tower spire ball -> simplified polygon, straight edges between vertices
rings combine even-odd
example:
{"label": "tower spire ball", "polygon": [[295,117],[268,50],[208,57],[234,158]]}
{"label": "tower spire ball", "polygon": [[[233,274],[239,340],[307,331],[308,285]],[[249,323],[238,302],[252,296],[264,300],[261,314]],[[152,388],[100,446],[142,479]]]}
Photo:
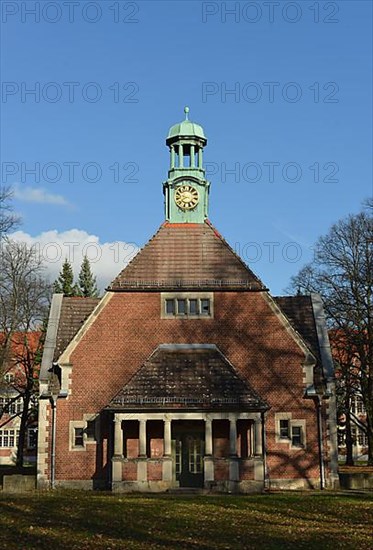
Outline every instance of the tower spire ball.
{"label": "tower spire ball", "polygon": [[186,106],[184,107],[185,119],[186,120],[188,120],[189,108],[190,107]]}

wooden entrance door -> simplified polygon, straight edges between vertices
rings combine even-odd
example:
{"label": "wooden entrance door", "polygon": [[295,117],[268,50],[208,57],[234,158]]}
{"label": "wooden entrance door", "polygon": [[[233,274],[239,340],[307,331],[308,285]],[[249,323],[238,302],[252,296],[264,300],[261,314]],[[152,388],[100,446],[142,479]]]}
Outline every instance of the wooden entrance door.
{"label": "wooden entrance door", "polygon": [[203,487],[204,478],[203,471],[204,441],[202,434],[189,432],[191,433],[183,433],[176,435],[175,442],[175,466],[176,480],[179,481],[180,487]]}

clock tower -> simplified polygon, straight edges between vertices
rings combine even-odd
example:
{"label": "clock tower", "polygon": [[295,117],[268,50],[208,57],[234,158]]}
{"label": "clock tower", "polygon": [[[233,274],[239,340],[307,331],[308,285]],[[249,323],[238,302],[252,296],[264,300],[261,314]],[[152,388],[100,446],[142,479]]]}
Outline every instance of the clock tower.
{"label": "clock tower", "polygon": [[188,119],[189,108],[185,106],[185,120],[171,127],[169,131],[166,143],[170,151],[170,167],[168,173],[168,178],[163,184],[163,190],[165,198],[165,219],[171,223],[203,223],[208,217],[208,199],[210,183],[205,178],[205,171],[203,167],[203,149],[207,141],[202,127]]}

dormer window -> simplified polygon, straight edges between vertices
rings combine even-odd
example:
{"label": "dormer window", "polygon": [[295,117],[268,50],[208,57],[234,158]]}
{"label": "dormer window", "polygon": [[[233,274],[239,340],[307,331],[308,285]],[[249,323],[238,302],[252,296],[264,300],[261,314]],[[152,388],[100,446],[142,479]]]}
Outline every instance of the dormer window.
{"label": "dormer window", "polygon": [[213,317],[213,293],[183,292],[185,293],[161,293],[161,318],[165,319],[174,318],[183,318],[194,319],[209,318]]}

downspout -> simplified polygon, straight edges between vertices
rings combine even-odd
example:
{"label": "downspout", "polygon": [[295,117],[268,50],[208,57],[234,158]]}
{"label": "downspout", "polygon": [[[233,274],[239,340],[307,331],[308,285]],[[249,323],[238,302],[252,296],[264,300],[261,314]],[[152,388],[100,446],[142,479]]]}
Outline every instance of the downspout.
{"label": "downspout", "polygon": [[320,488],[322,491],[325,487],[325,483],[324,460],[323,437],[322,428],[322,424],[321,403],[321,399],[318,395],[315,400],[317,415],[318,440],[319,454],[319,459],[320,481]]}
{"label": "downspout", "polygon": [[50,485],[51,489],[55,489],[55,470],[56,448],[56,396],[51,396],[50,400],[52,411],[52,421],[51,454],[50,470],[51,472]]}

